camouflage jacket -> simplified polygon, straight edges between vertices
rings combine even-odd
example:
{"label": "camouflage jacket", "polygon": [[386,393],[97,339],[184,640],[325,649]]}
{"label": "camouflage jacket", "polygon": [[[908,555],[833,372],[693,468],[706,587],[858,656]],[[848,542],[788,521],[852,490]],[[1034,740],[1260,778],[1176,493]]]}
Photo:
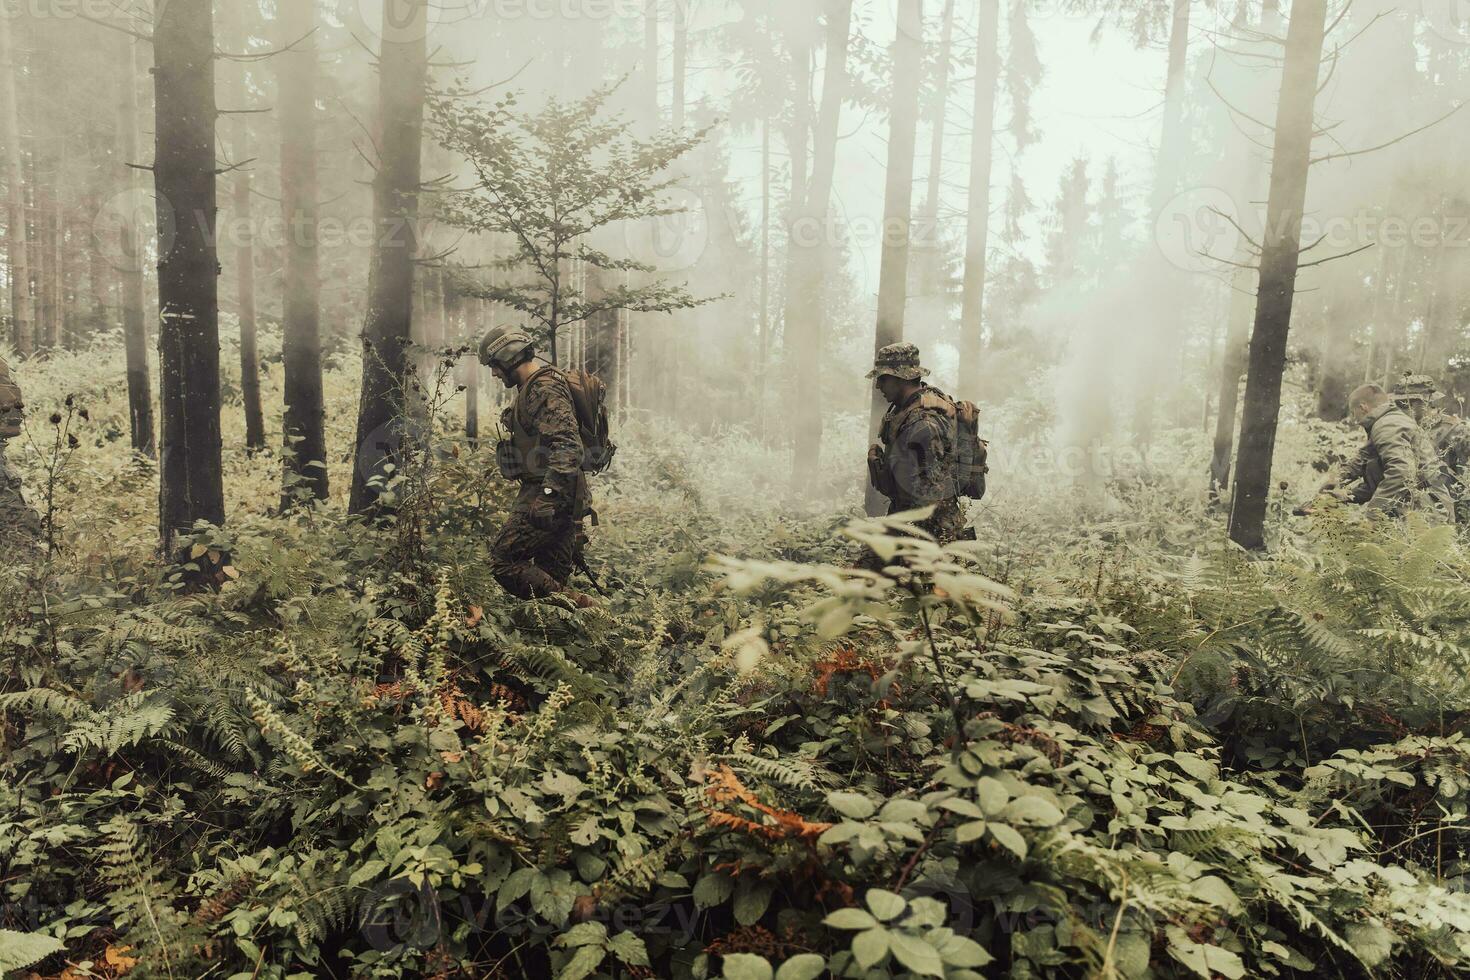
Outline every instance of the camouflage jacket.
{"label": "camouflage jacket", "polygon": [[1470,423],[1456,416],[1433,409],[1422,419],[1421,426],[1430,437],[1441,462],[1442,468],[1449,486],[1458,496],[1463,495],[1470,465]]}
{"label": "camouflage jacket", "polygon": [[38,550],[41,534],[41,523],[37,514],[24,500],[20,475],[7,463],[0,443],[0,561],[7,564],[22,557],[33,557]]}
{"label": "camouflage jacket", "polygon": [[880,435],[884,456],[870,465],[870,477],[875,488],[892,502],[898,511],[938,504],[957,496],[955,464],[957,429],[955,404],[946,394],[924,384],[916,393],[900,405],[891,405],[883,418]]}
{"label": "camouflage jacket", "polygon": [[1369,440],[1342,471],[1342,483],[1364,480],[1374,468],[1380,473],[1377,485],[1370,490],[1365,482],[1352,500],[1373,508],[1394,511],[1426,505],[1431,498],[1442,493],[1443,483],[1438,456],[1429,437],[1410,416],[1392,404],[1377,410],[1363,424]]}
{"label": "camouflage jacket", "polygon": [[573,504],[579,514],[588,504],[587,483],[582,469],[583,449],[579,425],[569,386],[559,369],[547,365],[536,373],[518,390],[514,402],[502,413],[502,426],[509,435],[508,446],[502,445],[500,453],[511,452],[515,465],[507,475],[521,481],[524,495],[528,489],[537,493],[548,487],[559,505]]}

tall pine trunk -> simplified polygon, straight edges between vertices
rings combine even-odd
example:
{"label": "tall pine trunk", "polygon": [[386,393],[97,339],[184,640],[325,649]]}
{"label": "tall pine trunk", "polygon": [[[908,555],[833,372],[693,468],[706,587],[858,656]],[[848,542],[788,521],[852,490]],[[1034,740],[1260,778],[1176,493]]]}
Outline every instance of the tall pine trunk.
{"label": "tall pine trunk", "polygon": [[379,157],[373,185],[375,239],[370,261],[368,306],[363,333],[363,371],[349,512],[362,515],[374,507],[391,472],[386,466],[398,466],[404,437],[405,393],[412,365],[406,355],[411,329],[424,104],[427,69],[427,7],[423,0],[387,0],[384,7],[384,38],[379,59]]}
{"label": "tall pine trunk", "polygon": [[[899,0],[898,23],[893,50],[893,100],[889,110],[889,127],[882,248],[874,351],[903,340],[906,300],[916,132],[922,60],[922,0]],[[870,437],[876,439],[886,405],[880,392],[873,390],[870,417]],[[884,512],[883,498],[868,485],[865,504],[869,516]]]}
{"label": "tall pine trunk", "polygon": [[1254,277],[1251,270],[1238,270],[1234,278],[1234,290],[1228,313],[1227,329],[1221,363],[1217,413],[1210,470],[1212,495],[1220,496],[1230,482],[1241,378],[1245,368],[1252,313],[1249,287]]}
{"label": "tall pine trunk", "polygon": [[[1187,131],[1184,123],[1191,7],[1191,0],[1173,0],[1164,111],[1152,196],[1152,214],[1155,222],[1176,192],[1183,173],[1187,147]],[[1161,262],[1159,267],[1164,276],[1163,284],[1165,312],[1148,354],[1154,365],[1153,375],[1161,375],[1182,350],[1182,309],[1185,296],[1179,277]],[[1140,385],[1134,416],[1135,440],[1140,447],[1147,447],[1152,439],[1158,385],[1151,380]]]}
{"label": "tall pine trunk", "polygon": [[1310,165],[1310,152],[1315,129],[1314,113],[1326,20],[1326,0],[1295,0],[1290,17],[1282,85],[1276,120],[1272,167],[1255,321],[1250,344],[1236,480],[1230,520],[1230,539],[1248,550],[1265,549],[1265,524],[1288,335],[1300,257],[1300,236]]}
{"label": "tall pine trunk", "polygon": [[828,251],[826,219],[832,193],[841,110],[848,88],[847,58],[853,0],[827,0],[825,41],[826,57],[821,98],[813,143],[812,170],[790,235],[787,290],[786,331],[792,354],[793,405],[801,405],[801,410],[793,413],[794,433],[793,477],[796,488],[806,487],[818,469],[822,438],[821,354],[824,320],[822,298]]}
{"label": "tall pine trunk", "polygon": [[950,78],[950,68],[955,10],[955,0],[945,0],[941,22],[941,32],[931,112],[933,116],[924,198],[917,227],[920,248],[918,282],[920,294],[930,301],[929,306],[948,327],[948,304],[944,292],[943,264],[945,255],[938,229],[946,123]]}
{"label": "tall pine trunk", "polygon": [[222,525],[225,516],[221,470],[220,398],[216,235],[216,190],[214,46],[211,0],[173,0],[159,7],[154,35],[155,123],[154,178],[158,209],[172,211],[173,236],[158,265],[160,317],[159,335],[162,454],[160,477],[160,533],[166,551],[177,533],[189,530],[197,520]]}
{"label": "tall pine trunk", "polygon": [[[318,174],[316,154],[316,96],[318,65],[315,38],[315,0],[297,0],[280,8],[281,44],[295,46],[277,55],[280,132],[280,167],[281,203],[285,229],[282,340],[284,387],[283,436],[286,453],[283,476],[287,486],[307,486],[315,499],[326,500],[329,494],[320,329],[320,284],[318,250]],[[290,492],[284,492],[283,503],[289,503]]]}
{"label": "tall pine trunk", "polygon": [[137,75],[136,40],[119,34],[117,132],[123,165],[124,204],[120,209],[121,221],[119,229],[120,285],[131,440],[132,449],[151,458],[156,454],[150,373],[143,261],[138,229],[135,222],[138,194],[137,170],[131,165],[137,163],[138,148],[137,111]]}
{"label": "tall pine trunk", "polygon": [[12,325],[11,340],[16,352],[24,356],[33,351],[34,325],[30,283],[31,272],[28,251],[27,221],[23,193],[23,169],[19,145],[20,135],[18,103],[20,91],[20,73],[12,33],[12,17],[0,13],[0,141],[3,145],[7,199],[7,269],[9,282]]}
{"label": "tall pine trunk", "polygon": [[983,311],[985,290],[995,105],[999,74],[998,34],[1000,0],[978,0],[978,18],[965,251],[962,296],[959,377],[959,391],[971,399],[979,396],[980,355],[983,337]]}
{"label": "tall pine trunk", "polygon": [[[232,186],[232,228],[239,237],[235,241],[237,315],[240,337],[241,390],[246,426],[245,438],[247,451],[253,453],[265,448],[264,420],[261,400],[256,303],[254,231],[250,164],[250,137],[246,113],[236,111],[231,120],[230,148],[234,167]],[[232,86],[233,110],[246,109],[249,101],[249,78],[244,63],[229,64]],[[242,52],[248,50],[249,31],[242,10],[233,13],[235,42]]]}

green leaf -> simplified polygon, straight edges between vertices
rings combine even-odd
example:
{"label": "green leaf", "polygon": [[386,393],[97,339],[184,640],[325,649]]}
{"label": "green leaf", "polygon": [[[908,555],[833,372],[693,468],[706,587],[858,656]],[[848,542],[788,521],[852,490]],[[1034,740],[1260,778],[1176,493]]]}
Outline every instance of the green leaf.
{"label": "green leaf", "polygon": [[824,918],[823,924],[832,928],[850,930],[869,929],[879,924],[868,912],[855,908],[843,908],[833,912]]}
{"label": "green leaf", "polygon": [[1168,938],[1168,953],[1177,961],[1201,977],[1209,980],[1217,974],[1231,980],[1240,980],[1245,974],[1245,966],[1238,955],[1215,945],[1198,943],[1191,939],[1183,929],[1177,926],[1169,926],[1166,931]]}
{"label": "green leaf", "polygon": [[821,955],[813,953],[804,953],[791,958],[784,962],[776,972],[775,980],[814,980],[826,970],[826,961]]}
{"label": "green leaf", "polygon": [[1385,962],[1391,954],[1395,935],[1377,919],[1371,919],[1361,923],[1354,923],[1345,928],[1344,937],[1366,967],[1373,968]]}
{"label": "green leaf", "polygon": [[883,807],[880,814],[882,820],[896,822],[917,822],[925,820],[928,816],[928,808],[922,803],[914,800],[900,799],[894,799],[886,803]]}
{"label": "green leaf", "polygon": [[1191,883],[1190,892],[1196,898],[1208,904],[1232,914],[1242,914],[1245,908],[1240,900],[1226,882],[1217,876],[1203,876]]}
{"label": "green leaf", "polygon": [[986,821],[982,819],[970,821],[961,825],[956,829],[955,836],[956,844],[966,844],[981,838],[987,827]]}
{"label": "green leaf", "polygon": [[556,980],[584,980],[595,972],[606,956],[606,950],[599,945],[580,946],[569,961],[556,976]]}
{"label": "green leaf", "polygon": [[497,900],[497,911],[502,911],[529,892],[532,882],[538,878],[539,872],[533,868],[521,868],[511,874],[498,891]]}
{"label": "green leaf", "polygon": [[747,953],[734,953],[723,956],[723,973],[725,980],[772,980],[773,975],[772,967],[764,957]]}
{"label": "green leaf", "polygon": [[883,961],[889,953],[889,932],[881,926],[858,933],[853,939],[851,945],[851,951],[860,968],[869,969]]}
{"label": "green leaf", "polygon": [[18,970],[32,965],[64,949],[64,944],[49,935],[38,933],[22,933],[9,930],[0,929],[0,975],[12,970]]}
{"label": "green leaf", "polygon": [[965,968],[972,967],[982,967],[992,962],[993,958],[983,946],[966,936],[953,935],[939,946],[939,953],[944,963],[949,966]]}
{"label": "green leaf", "polygon": [[749,884],[742,880],[741,887],[737,889],[733,906],[734,915],[738,924],[744,926],[754,925],[765,913],[770,901],[772,890],[769,885]]}
{"label": "green leaf", "polygon": [[827,801],[836,811],[846,817],[856,820],[862,820],[872,816],[876,809],[873,803],[866,797],[860,794],[849,792],[837,791],[828,794]]}
{"label": "green leaf", "polygon": [[712,872],[702,875],[693,890],[693,896],[696,906],[703,908],[710,908],[720,905],[730,897],[734,887],[734,882],[729,876],[722,873]]}
{"label": "green leaf", "polygon": [[608,941],[608,947],[620,961],[631,966],[650,967],[650,960],[644,940],[632,932],[621,932]]}
{"label": "green leaf", "polygon": [[895,958],[909,970],[920,975],[944,977],[944,967],[942,959],[938,951],[923,939],[900,932],[889,932],[889,947]]}
{"label": "green leaf", "polygon": [[607,939],[606,928],[603,923],[595,921],[589,921],[577,924],[557,938],[557,943],[568,948],[573,948],[593,944],[602,944]]}
{"label": "green leaf", "polygon": [[1023,796],[1012,801],[1004,810],[1004,819],[1016,823],[1041,827],[1052,827],[1062,822],[1064,815],[1052,802],[1039,796]]}
{"label": "green leaf", "polygon": [[999,844],[1012,852],[1017,858],[1024,860],[1028,852],[1026,841],[1020,833],[1010,826],[1003,824],[992,823],[987,826],[992,837]]}
{"label": "green leaf", "polygon": [[865,902],[869,909],[878,920],[885,922],[891,921],[901,915],[907,906],[907,902],[900,896],[887,890],[876,888],[870,888],[865,895]]}
{"label": "green leaf", "polygon": [[1010,793],[1000,781],[992,777],[986,776],[977,780],[976,791],[978,802],[987,817],[997,817],[1005,807],[1010,797]]}

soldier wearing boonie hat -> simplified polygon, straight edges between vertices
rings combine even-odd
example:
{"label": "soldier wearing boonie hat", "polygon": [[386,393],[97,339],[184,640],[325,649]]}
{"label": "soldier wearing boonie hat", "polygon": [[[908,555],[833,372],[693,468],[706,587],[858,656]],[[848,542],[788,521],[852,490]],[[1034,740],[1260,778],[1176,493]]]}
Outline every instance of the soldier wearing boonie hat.
{"label": "soldier wearing boonie hat", "polygon": [[1442,410],[1440,405],[1444,397],[1433,377],[1428,375],[1405,374],[1394,388],[1390,396],[1405,412],[1411,415],[1429,437],[1440,460],[1446,490],[1452,498],[1456,524],[1470,524],[1470,422]]}
{"label": "soldier wearing boonie hat", "polygon": [[873,368],[867,375],[890,404],[880,426],[880,442],[871,445],[868,456],[869,476],[874,488],[889,500],[889,515],[933,506],[933,515],[916,525],[945,545],[965,535],[966,516],[956,491],[957,408],[953,399],[922,381],[931,372],[921,364],[919,348],[910,343],[896,343],[878,350]]}

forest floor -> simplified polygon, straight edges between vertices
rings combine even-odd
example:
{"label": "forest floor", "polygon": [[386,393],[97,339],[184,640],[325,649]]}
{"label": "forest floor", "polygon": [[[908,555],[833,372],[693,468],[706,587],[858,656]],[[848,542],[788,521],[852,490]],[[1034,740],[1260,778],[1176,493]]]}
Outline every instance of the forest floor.
{"label": "forest floor", "polygon": [[[488,448],[444,432],[407,487],[400,522],[386,530],[343,518],[350,453],[331,461],[334,502],[278,515],[279,469],[271,455],[246,456],[237,407],[226,409],[227,526],[194,544],[232,556],[234,577],[219,593],[189,593],[186,570],[155,559],[156,472],[129,454],[119,358],[93,351],[23,367],[30,435],[9,450],[37,502],[51,485],[58,549],[39,575],[0,570],[3,754],[0,758],[0,967],[50,976],[621,976],[765,978],[944,976],[1450,976],[1470,963],[1470,897],[1464,894],[1470,759],[1461,737],[1469,707],[1470,559],[1451,528],[1364,522],[1344,511],[1292,522],[1292,489],[1274,506],[1275,554],[1250,561],[1230,548],[1203,489],[1208,446],[1202,431],[1167,430],[1146,461],[1116,453],[1089,477],[1003,409],[989,419],[994,471],[972,545],[897,544],[856,514],[863,445],[858,421],[828,431],[829,479],[801,506],[782,504],[789,454],[736,431],[698,435],[626,424],[615,471],[602,481],[590,560],[612,598],[596,611],[509,600],[489,577],[485,547],[508,502]],[[1352,433],[1293,421],[1281,437],[1277,478],[1307,488]],[[350,360],[329,373],[329,445],[351,446],[356,374]],[[859,544],[901,549],[905,568],[875,576],[850,569]],[[48,419],[68,397],[87,410],[72,450]],[[267,375],[268,416],[280,395]]]}

